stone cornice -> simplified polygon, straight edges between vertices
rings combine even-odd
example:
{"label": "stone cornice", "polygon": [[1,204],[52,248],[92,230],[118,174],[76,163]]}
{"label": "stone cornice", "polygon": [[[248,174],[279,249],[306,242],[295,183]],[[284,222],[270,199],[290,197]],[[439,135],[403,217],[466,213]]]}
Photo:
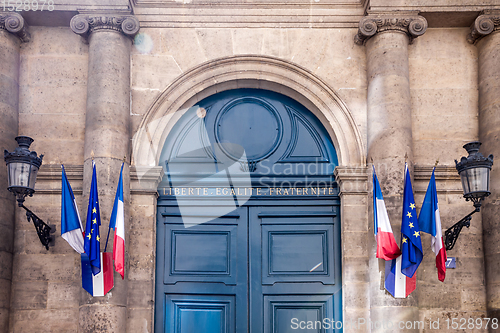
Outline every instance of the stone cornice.
{"label": "stone cornice", "polygon": [[424,17],[416,15],[401,16],[385,15],[370,15],[362,18],[359,23],[359,29],[354,38],[355,43],[359,45],[364,45],[365,42],[376,34],[385,31],[399,31],[408,35],[410,39],[410,43],[416,38],[424,34],[428,25],[426,20]]}
{"label": "stone cornice", "polygon": [[[435,179],[438,181],[460,181],[460,177],[455,166],[451,165],[439,165],[435,167]],[[414,177],[415,181],[424,181],[428,182],[431,177],[434,166],[416,165],[414,167]]]}
{"label": "stone cornice", "polygon": [[467,41],[472,44],[474,44],[480,39],[490,34],[495,31],[500,30],[500,11],[492,11],[488,12],[483,12],[483,14],[477,17],[475,21],[471,27],[471,31],[467,37]]}
{"label": "stone cornice", "polygon": [[319,29],[344,28],[357,28],[359,21],[363,16],[365,12],[364,4],[367,0],[323,0],[319,1],[305,0],[219,0],[215,1],[199,0],[134,0],[134,13],[141,23],[141,28],[268,28],[277,29],[296,28]]}
{"label": "stone cornice", "polygon": [[334,175],[336,180],[339,185],[340,192],[339,193],[340,196],[347,195],[366,195],[368,192],[368,168],[364,166],[359,167],[355,167],[337,166],[334,171]]}
{"label": "stone cornice", "polygon": [[131,15],[96,14],[86,15],[88,14],[80,14],[72,17],[70,24],[72,31],[86,38],[92,33],[101,30],[110,30],[118,32],[132,38],[137,34],[140,28],[139,20],[135,16]]}
{"label": "stone cornice", "polygon": [[160,182],[164,174],[164,170],[162,166],[155,166],[151,167],[145,166],[131,166],[130,171],[130,188],[131,194],[136,195],[157,195],[157,189]]}
{"label": "stone cornice", "polygon": [[0,29],[4,30],[15,35],[23,42],[28,42],[30,39],[30,35],[28,31],[28,26],[24,19],[20,14],[16,13],[10,13],[0,12]]}

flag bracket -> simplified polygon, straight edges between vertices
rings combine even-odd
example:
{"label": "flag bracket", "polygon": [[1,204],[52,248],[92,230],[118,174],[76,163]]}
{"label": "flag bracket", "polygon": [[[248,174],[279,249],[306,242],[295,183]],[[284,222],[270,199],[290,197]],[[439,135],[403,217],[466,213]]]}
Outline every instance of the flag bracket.
{"label": "flag bracket", "polygon": [[480,211],[481,201],[480,203],[480,199],[477,203],[475,201],[474,204],[475,210],[470,213],[445,231],[445,246],[447,251],[452,250],[461,232],[463,227],[469,228],[472,217],[473,214]]}
{"label": "flag bracket", "polygon": [[55,233],[56,229],[55,225],[49,225],[47,224],[29,209],[23,205],[20,206],[25,209],[28,222],[32,222],[34,225],[41,243],[43,244],[48,251],[50,246],[55,246],[55,238],[51,234]]}

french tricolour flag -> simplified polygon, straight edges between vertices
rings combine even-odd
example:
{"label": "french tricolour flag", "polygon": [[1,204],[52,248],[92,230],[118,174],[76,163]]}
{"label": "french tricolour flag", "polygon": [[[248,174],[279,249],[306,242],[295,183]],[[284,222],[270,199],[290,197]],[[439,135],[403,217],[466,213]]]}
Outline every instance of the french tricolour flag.
{"label": "french tricolour flag", "polygon": [[439,212],[435,178],[434,172],[435,168],[434,168],[420,212],[418,219],[419,226],[421,231],[431,234],[432,237],[431,242],[431,247],[436,256],[436,265],[438,272],[438,279],[443,282],[446,274],[446,267],[447,255],[442,236],[441,221]]}
{"label": "french tricolour flag", "polygon": [[385,286],[386,290],[390,292],[393,297],[398,298],[405,298],[413,292],[416,288],[416,274],[414,274],[412,278],[410,278],[403,274],[401,270],[401,266],[402,256],[400,256],[390,261],[386,261],[385,272]]}
{"label": "french tricolour flag", "polygon": [[384,201],[378,180],[375,172],[375,168],[373,168],[373,178],[374,222],[374,229],[377,245],[376,257],[386,260],[396,259],[401,253],[401,252],[395,240],[392,230]]}
{"label": "french tricolour flag", "polygon": [[101,269],[99,273],[95,275],[93,275],[91,266],[89,258],[85,253],[81,255],[82,287],[94,297],[106,295],[114,286],[113,276],[112,259],[112,253],[100,252]]}
{"label": "french tricolour flag", "polygon": [[66,240],[73,249],[79,253],[84,253],[84,247],[83,228],[74,195],[65,172],[64,166],[62,166],[62,185],[61,208],[61,237]]}
{"label": "french tricolour flag", "polygon": [[114,237],[113,252],[113,256],[115,269],[121,276],[124,280],[125,249],[125,241],[124,218],[123,184],[122,173],[124,164],[122,162],[119,181],[109,226],[109,228],[113,228],[115,232]]}

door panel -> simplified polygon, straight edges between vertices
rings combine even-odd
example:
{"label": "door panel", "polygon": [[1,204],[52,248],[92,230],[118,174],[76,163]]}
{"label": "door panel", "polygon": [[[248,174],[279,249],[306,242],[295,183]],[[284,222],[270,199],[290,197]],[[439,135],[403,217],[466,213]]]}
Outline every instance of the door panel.
{"label": "door panel", "polygon": [[278,333],[287,332],[296,332],[300,327],[294,327],[292,319],[298,323],[310,321],[316,323],[317,328],[301,330],[307,332],[334,332],[333,326],[323,325],[323,319],[327,324],[332,320],[341,320],[340,239],[340,226],[337,206],[308,205],[302,206],[250,207],[249,235],[250,276],[250,332]]}
{"label": "door panel", "polygon": [[325,284],[334,284],[334,277],[331,273],[333,266],[333,255],[331,255],[329,249],[333,244],[333,225],[262,225],[261,229],[262,239],[262,284],[267,285],[272,285],[276,283],[291,282],[312,282],[319,281]]}
{"label": "door panel", "polygon": [[169,322],[165,328],[165,332],[176,333],[235,333],[235,298],[232,296],[212,295],[208,296],[204,295],[165,295],[165,317],[174,319]]}
{"label": "door panel", "polygon": [[167,224],[165,227],[165,251],[164,280],[164,284],[174,284],[178,282],[222,282],[227,285],[236,285],[237,271],[236,273],[238,256],[237,249],[237,234],[238,224],[230,225],[206,224],[191,227],[186,229],[177,225],[171,225]]}
{"label": "door panel", "polygon": [[[248,240],[247,233],[248,207],[240,208],[223,217],[210,217],[211,208],[204,210],[205,214],[200,214],[199,207],[193,210],[191,215],[181,216],[177,206],[164,206],[158,205],[159,220],[157,234],[157,256],[156,319],[155,328],[156,332],[195,333],[227,333],[244,332],[248,331],[247,244]],[[197,218],[204,223],[196,224]]]}
{"label": "door panel", "polygon": [[[316,296],[310,295],[308,296],[264,296],[264,332],[280,333],[305,332],[332,332],[332,329],[328,327],[329,319],[333,309],[333,302],[334,296],[330,295],[322,295]],[[307,329],[307,322],[312,322],[314,329]]]}
{"label": "door panel", "polygon": [[[301,322],[341,321],[340,236],[339,207],[323,202],[305,203],[289,201],[278,206],[266,205],[241,207],[222,217],[214,217],[207,222],[197,224],[193,222],[200,216],[199,206],[192,215],[181,217],[176,206],[158,208],[163,223],[158,223],[158,259],[157,280],[163,283],[157,287],[157,300],[161,300],[162,305],[157,304],[156,332],[190,332],[272,333],[295,332]],[[300,331],[308,332],[336,332],[331,324]],[[203,216],[203,221],[207,220],[207,214],[216,206],[211,206]]]}

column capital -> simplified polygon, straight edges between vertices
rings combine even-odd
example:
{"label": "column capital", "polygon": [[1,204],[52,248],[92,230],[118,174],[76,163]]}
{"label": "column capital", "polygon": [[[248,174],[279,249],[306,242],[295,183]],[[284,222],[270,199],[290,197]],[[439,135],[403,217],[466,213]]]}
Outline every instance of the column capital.
{"label": "column capital", "polygon": [[467,41],[472,44],[474,44],[480,39],[490,34],[494,31],[500,30],[500,11],[496,10],[497,11],[483,11],[482,14],[477,17],[475,21],[471,27],[471,31],[467,37]]}
{"label": "column capital", "polygon": [[131,15],[100,14],[80,14],[73,17],[70,22],[70,26],[73,32],[86,38],[93,32],[101,30],[112,30],[123,34],[128,37],[133,38],[138,32],[140,28],[139,20],[135,16]]}
{"label": "column capital", "polygon": [[24,19],[20,14],[16,13],[12,13],[0,12],[0,29],[4,30],[15,35],[23,42],[28,42],[30,39],[30,35],[28,31],[28,26]]}
{"label": "column capital", "polygon": [[416,38],[424,34],[428,26],[427,22],[425,18],[416,14],[412,15],[407,15],[401,16],[377,14],[378,15],[369,15],[362,18],[359,23],[359,29],[354,38],[355,43],[359,45],[364,45],[367,40],[379,32],[390,31],[399,31],[407,34],[410,39],[410,43]]}

